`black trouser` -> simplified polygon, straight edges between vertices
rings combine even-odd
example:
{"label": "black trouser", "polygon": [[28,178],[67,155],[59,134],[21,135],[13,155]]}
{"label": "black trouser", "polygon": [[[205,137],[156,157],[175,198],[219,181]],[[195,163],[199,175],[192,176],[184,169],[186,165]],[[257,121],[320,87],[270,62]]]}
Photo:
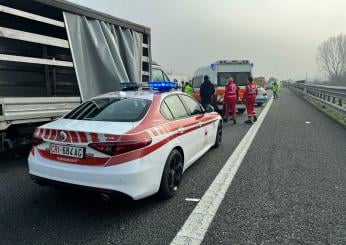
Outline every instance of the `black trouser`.
{"label": "black trouser", "polygon": [[273,91],[274,99],[278,98],[278,96],[277,91]]}
{"label": "black trouser", "polygon": [[210,103],[208,103],[202,102],[202,106],[203,106],[205,110],[207,106],[212,104]]}

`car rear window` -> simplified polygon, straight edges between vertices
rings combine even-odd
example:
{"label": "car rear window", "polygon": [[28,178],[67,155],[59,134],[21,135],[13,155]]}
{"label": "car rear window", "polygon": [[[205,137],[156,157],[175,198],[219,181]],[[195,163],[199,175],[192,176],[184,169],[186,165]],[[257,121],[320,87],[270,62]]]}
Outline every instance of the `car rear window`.
{"label": "car rear window", "polygon": [[140,121],[145,115],[149,108],[151,104],[150,100],[135,98],[95,98],[87,101],[69,113],[63,118],[67,119],[82,120],[98,121],[121,122],[133,122]]}

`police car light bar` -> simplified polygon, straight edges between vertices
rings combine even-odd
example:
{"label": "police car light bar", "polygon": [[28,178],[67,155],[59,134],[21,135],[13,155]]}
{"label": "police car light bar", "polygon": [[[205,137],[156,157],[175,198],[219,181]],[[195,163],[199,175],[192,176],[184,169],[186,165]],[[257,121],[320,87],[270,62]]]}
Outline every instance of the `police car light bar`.
{"label": "police car light bar", "polygon": [[167,92],[174,88],[178,88],[179,87],[175,82],[165,81],[157,81],[155,82],[151,82],[133,83],[129,83],[125,85],[123,84],[122,92],[123,91],[135,91],[141,89],[145,89],[156,90],[160,91]]}
{"label": "police car light bar", "polygon": [[176,88],[177,86],[178,85],[174,82],[167,81],[163,81],[161,82],[148,82],[149,87],[152,87],[150,88],[155,89],[161,91],[168,91],[172,89],[172,88]]}

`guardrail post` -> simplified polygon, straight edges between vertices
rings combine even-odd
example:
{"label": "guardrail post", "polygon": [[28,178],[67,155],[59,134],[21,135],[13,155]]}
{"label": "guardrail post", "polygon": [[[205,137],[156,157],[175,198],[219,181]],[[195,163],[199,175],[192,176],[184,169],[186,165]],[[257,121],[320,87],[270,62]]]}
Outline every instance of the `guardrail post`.
{"label": "guardrail post", "polygon": [[336,102],[335,97],[332,98],[332,103],[335,104]]}
{"label": "guardrail post", "polygon": [[339,102],[339,106],[343,107],[342,106],[342,99],[340,97]]}
{"label": "guardrail post", "polygon": [[326,100],[326,96],[327,95],[323,94],[323,100]]}
{"label": "guardrail post", "polygon": [[328,94],[327,101],[330,102],[330,96]]}

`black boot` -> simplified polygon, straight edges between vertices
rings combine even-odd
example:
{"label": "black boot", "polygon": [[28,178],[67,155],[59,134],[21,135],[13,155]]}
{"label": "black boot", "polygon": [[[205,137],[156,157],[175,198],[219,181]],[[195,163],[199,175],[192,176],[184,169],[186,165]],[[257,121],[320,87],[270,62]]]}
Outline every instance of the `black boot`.
{"label": "black boot", "polygon": [[236,124],[236,119],[233,119],[233,124]]}
{"label": "black boot", "polygon": [[257,116],[254,116],[254,122],[258,121],[257,120]]}
{"label": "black boot", "polygon": [[223,120],[224,123],[227,123],[228,121],[227,117],[226,119],[225,117]]}
{"label": "black boot", "polygon": [[252,124],[252,122],[249,118],[246,122],[245,120],[245,123],[250,124]]}

